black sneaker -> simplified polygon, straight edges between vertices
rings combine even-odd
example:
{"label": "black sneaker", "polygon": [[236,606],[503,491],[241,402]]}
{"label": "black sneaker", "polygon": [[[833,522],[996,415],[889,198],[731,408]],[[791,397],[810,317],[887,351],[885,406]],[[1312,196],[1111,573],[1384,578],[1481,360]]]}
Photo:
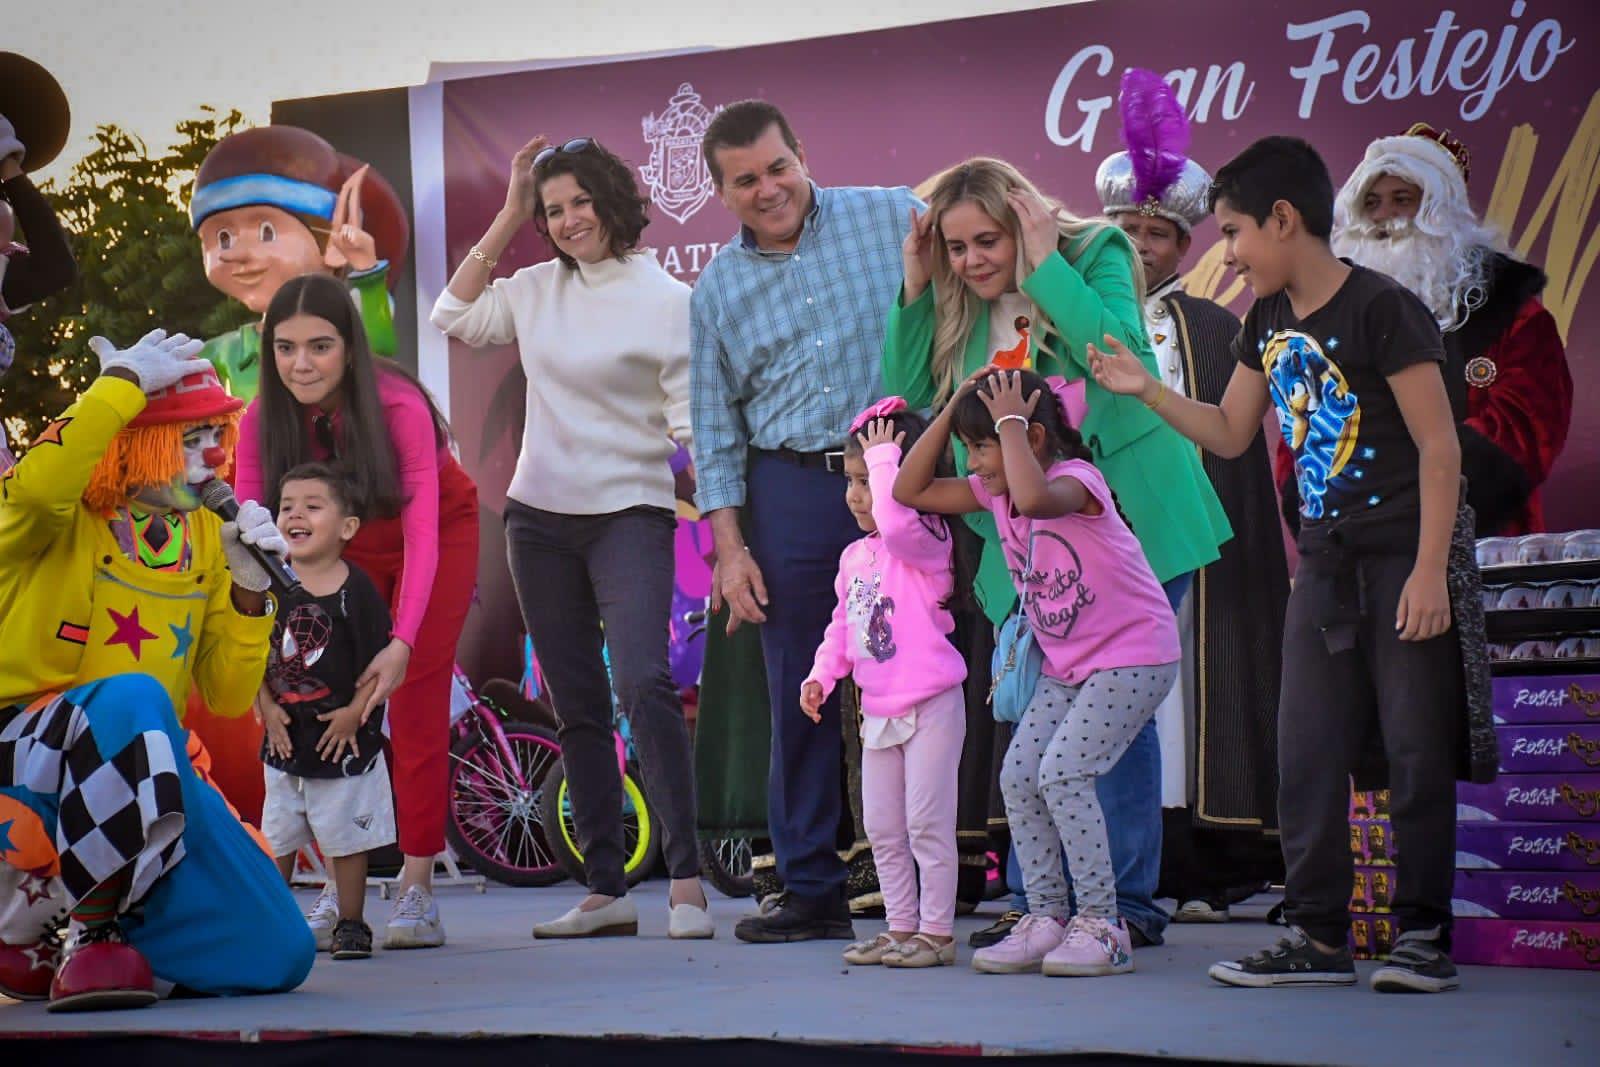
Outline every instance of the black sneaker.
{"label": "black sneaker", "polygon": [[1332,952],[1324,952],[1315,946],[1300,928],[1290,926],[1288,935],[1278,941],[1276,945],[1236,961],[1225,961],[1214,964],[1208,971],[1209,977],[1224,984],[1248,987],[1311,985],[1354,985],[1357,980],[1353,959],[1347,947],[1341,946]]}
{"label": "black sneaker", "polygon": [[739,940],[752,943],[784,943],[814,940],[856,940],[848,907],[841,895],[810,899],[789,892],[775,909],[741,919],[735,927],[735,935]]}
{"label": "black sneaker", "polygon": [[973,948],[984,948],[997,944],[1005,938],[1025,913],[1015,910],[1008,910],[1002,917],[990,926],[972,933],[969,938],[969,946]]}
{"label": "black sneaker", "polygon": [[1401,934],[1384,965],[1374,972],[1370,980],[1371,988],[1378,992],[1399,992],[1437,993],[1457,989],[1460,983],[1456,967],[1451,959],[1438,945],[1439,928],[1423,931],[1408,931]]}
{"label": "black sneaker", "polygon": [[330,950],[332,959],[339,960],[369,958],[372,954],[373,935],[369,926],[361,920],[339,919],[332,932]]}

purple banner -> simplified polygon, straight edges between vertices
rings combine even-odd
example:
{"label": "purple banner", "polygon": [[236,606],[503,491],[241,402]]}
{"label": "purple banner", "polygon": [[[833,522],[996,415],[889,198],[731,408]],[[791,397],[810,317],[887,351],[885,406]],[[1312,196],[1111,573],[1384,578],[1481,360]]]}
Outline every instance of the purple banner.
{"label": "purple banner", "polygon": [[[1450,5],[1240,0],[1118,0],[766,46],[449,81],[442,92],[448,263],[459,263],[503,201],[508,160],[533,135],[596,137],[634,164],[655,205],[646,239],[666,267],[690,283],[735,228],[700,161],[698,141],[712,110],[743,97],[765,97],[785,109],[802,141],[813,176],[822,184],[918,185],[961,158],[983,153],[1007,158],[1081,214],[1098,211],[1091,179],[1101,159],[1120,148],[1115,93],[1122,69],[1135,65],[1167,72],[1192,118],[1194,157],[1213,170],[1257,136],[1296,133],[1315,142],[1340,184],[1371,140],[1424,121],[1457,135],[1471,148],[1473,202],[1510,235],[1513,248],[1549,271],[1546,301],[1567,339],[1576,395],[1572,433],[1544,493],[1551,529],[1600,526],[1600,423],[1587,417],[1600,390],[1600,370],[1588,339],[1600,332],[1600,300],[1595,300],[1597,157],[1600,153],[1600,96],[1589,58],[1600,38],[1600,5],[1540,0],[1464,0]],[[518,449],[508,417],[521,400],[503,395],[513,361],[504,354],[451,360],[452,412],[467,460],[488,500],[499,499]],[[1217,232],[1209,220],[1199,228],[1189,263],[1191,289],[1243,311],[1249,294],[1222,265]],[[506,253],[505,268],[537,262],[551,253],[529,227]]]}

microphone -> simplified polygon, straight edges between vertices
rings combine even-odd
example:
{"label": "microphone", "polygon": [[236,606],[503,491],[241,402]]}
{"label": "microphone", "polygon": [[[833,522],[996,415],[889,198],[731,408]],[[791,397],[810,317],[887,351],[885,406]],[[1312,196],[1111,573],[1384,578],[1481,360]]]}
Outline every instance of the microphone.
{"label": "microphone", "polygon": [[[288,563],[275,553],[241,542],[241,544],[265,570],[279,593],[286,596],[300,591],[301,583]],[[239,511],[239,506],[231,486],[220,479],[213,479],[201,492],[201,502],[207,509],[215,513],[225,521],[236,521]]]}

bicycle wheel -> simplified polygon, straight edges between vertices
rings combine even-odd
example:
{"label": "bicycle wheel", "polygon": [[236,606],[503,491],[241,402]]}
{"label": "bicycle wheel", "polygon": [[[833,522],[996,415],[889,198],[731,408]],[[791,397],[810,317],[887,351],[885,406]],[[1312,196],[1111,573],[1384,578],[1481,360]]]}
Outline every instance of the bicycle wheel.
{"label": "bicycle wheel", "polygon": [[699,842],[702,871],[711,883],[724,895],[734,898],[750,897],[754,890],[753,868],[754,848],[753,839],[746,837],[703,839]]}
{"label": "bicycle wheel", "polygon": [[521,789],[493,739],[476,730],[452,744],[449,765],[449,808],[445,835],[456,853],[478,872],[502,884],[517,886],[544,886],[562,881],[568,874],[547,839],[540,817],[540,788],[552,766],[560,767],[560,747],[553,733],[528,723],[510,721],[500,724],[527,789]]}
{"label": "bicycle wheel", "polygon": [[[628,886],[636,885],[653,871],[659,854],[659,832],[635,773],[631,769],[623,778],[622,818],[625,880]],[[551,842],[556,858],[574,880],[586,884],[587,880],[576,828],[572,818],[571,800],[563,765],[558,761],[549,770],[542,789],[541,814],[546,839]]]}

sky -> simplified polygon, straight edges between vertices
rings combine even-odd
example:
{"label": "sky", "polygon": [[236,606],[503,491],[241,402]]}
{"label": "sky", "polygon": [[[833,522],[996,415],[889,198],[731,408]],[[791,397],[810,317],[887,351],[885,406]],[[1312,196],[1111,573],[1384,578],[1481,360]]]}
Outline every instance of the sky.
{"label": "sky", "polygon": [[636,53],[703,46],[728,47],[853,32],[1052,5],[1031,0],[814,0],[773,5],[739,0],[592,0],[563,4],[539,0],[270,0],[121,0],[7,0],[3,50],[18,52],[44,65],[62,82],[73,112],[72,138],[60,158],[35,178],[61,177],[88,149],[96,125],[116,122],[158,151],[172,143],[176,122],[197,115],[202,105],[241,110],[253,125],[269,122],[271,101],[424,83],[433,63],[495,62]]}

